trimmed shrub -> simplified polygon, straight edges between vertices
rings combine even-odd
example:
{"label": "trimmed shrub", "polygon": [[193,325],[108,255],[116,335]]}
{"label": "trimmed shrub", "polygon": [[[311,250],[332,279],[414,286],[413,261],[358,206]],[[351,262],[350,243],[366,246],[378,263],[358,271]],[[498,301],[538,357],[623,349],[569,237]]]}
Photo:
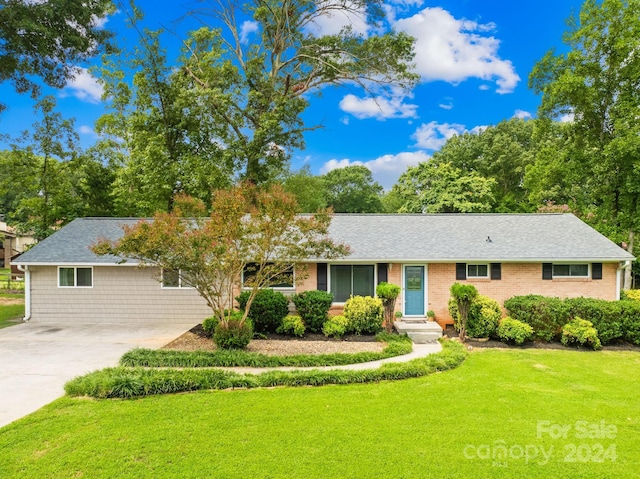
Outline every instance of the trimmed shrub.
{"label": "trimmed shrub", "polygon": [[301,317],[296,315],[286,315],[282,320],[281,325],[277,329],[277,333],[301,337],[305,334],[305,325]]}
{"label": "trimmed shrub", "polygon": [[549,341],[557,339],[561,336],[563,326],[569,321],[570,317],[569,305],[561,299],[556,297],[547,297],[536,295],[530,295],[526,296],[515,296],[505,301],[504,305],[507,310],[509,316],[520,321],[528,324],[534,328],[534,339],[538,340]]}
{"label": "trimmed shrub", "polygon": [[298,314],[299,314],[308,330],[312,332],[318,332],[322,331],[323,325],[328,318],[328,313],[333,301],[333,295],[325,291],[313,290],[311,291],[306,291],[293,295],[291,299],[295,306]]}
{"label": "trimmed shrub", "polygon": [[345,302],[343,313],[348,321],[348,327],[347,332],[351,332],[355,334],[374,334],[381,331],[384,319],[382,302],[379,298],[375,298],[368,296],[353,296]]}
{"label": "trimmed shrub", "polygon": [[401,290],[399,286],[386,282],[380,282],[376,288],[376,296],[382,300],[384,311],[384,322],[385,328],[389,333],[393,330],[394,320],[394,315],[396,300],[399,295]]}
{"label": "trimmed shrub", "polygon": [[621,302],[617,301],[609,301],[597,299],[580,297],[564,300],[569,308],[571,318],[581,318],[591,322],[596,330],[599,338],[602,344],[606,344],[612,341],[623,337],[622,317],[623,313],[623,307]]}
{"label": "trimmed shrub", "polygon": [[[283,318],[289,314],[288,301],[286,297],[281,293],[270,289],[260,289],[256,295],[251,305],[248,315],[252,322],[254,328],[257,333],[274,333],[280,325]],[[243,291],[236,299],[241,310],[245,310],[250,293],[249,291]]]}
{"label": "trimmed shrub", "polygon": [[601,344],[597,332],[592,323],[589,321],[576,317],[565,325],[563,328],[562,337],[561,341],[563,345],[568,346],[573,344],[577,344],[583,346],[587,345],[594,350],[601,349]]}
{"label": "trimmed shrub", "polygon": [[219,320],[216,316],[212,316],[205,318],[202,322],[202,327],[205,333],[208,337],[212,337]]}
{"label": "trimmed shrub", "polygon": [[520,345],[527,341],[531,340],[533,336],[533,328],[527,324],[509,317],[506,317],[500,321],[497,331],[498,336],[503,342],[513,344]]}
{"label": "trimmed shrub", "polygon": [[[494,337],[499,323],[502,317],[502,312],[498,302],[486,296],[478,295],[473,300],[469,308],[467,323],[467,335],[472,338],[479,338]],[[454,298],[450,298],[448,302],[448,306],[451,316],[455,321],[454,326],[459,332],[460,324],[460,316],[458,310],[457,302]]]}
{"label": "trimmed shrub", "polygon": [[640,289],[632,289],[630,290],[625,290],[621,292],[621,299],[624,300],[640,301]]}
{"label": "trimmed shrub", "polygon": [[346,332],[349,324],[349,320],[343,315],[331,316],[323,325],[322,331],[325,336],[330,337],[341,338]]}
{"label": "trimmed shrub", "polygon": [[222,349],[244,349],[249,343],[253,336],[253,330],[250,322],[247,321],[243,322],[232,320],[223,323],[219,323],[215,328],[213,339],[216,346]]}
{"label": "trimmed shrub", "polygon": [[623,337],[626,341],[640,346],[640,301],[630,300],[626,301],[620,301],[621,313],[621,324],[623,332]]}

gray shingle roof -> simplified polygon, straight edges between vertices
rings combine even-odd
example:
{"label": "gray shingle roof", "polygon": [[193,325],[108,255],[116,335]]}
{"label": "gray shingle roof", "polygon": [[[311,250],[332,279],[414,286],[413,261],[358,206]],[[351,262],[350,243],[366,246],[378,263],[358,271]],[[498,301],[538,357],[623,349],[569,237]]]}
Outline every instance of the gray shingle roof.
{"label": "gray shingle roof", "polygon": [[[633,259],[631,255],[605,237],[571,214],[462,214],[394,215],[336,214],[329,229],[333,239],[350,245],[352,254],[342,261],[412,262],[461,262],[477,260],[490,262],[539,261],[583,261],[612,262]],[[122,235],[121,225],[134,225],[138,219],[108,218],[84,218],[75,220],[21,256],[16,264],[60,264],[69,263],[92,264],[114,264],[119,260],[111,256],[97,256],[89,248],[101,238],[116,239]]]}

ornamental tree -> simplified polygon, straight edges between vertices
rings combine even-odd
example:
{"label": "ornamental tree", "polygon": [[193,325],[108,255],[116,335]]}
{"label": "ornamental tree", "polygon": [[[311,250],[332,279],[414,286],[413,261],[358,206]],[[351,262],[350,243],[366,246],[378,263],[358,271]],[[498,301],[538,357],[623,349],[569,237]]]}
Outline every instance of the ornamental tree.
{"label": "ornamental tree", "polygon": [[[260,190],[248,184],[214,192],[210,216],[205,216],[206,207],[202,201],[183,195],[176,196],[174,209],[170,212],[158,212],[151,221],[142,220],[134,226],[123,226],[124,236],[117,241],[102,240],[92,248],[98,254],[112,254],[128,260],[137,260],[142,267],[152,266],[177,273],[183,284],[193,287],[205,300],[221,323],[227,327],[232,317],[233,294],[239,288],[243,271],[251,264],[252,274],[243,286],[251,288],[240,323],[245,322],[252,303],[258,291],[291,272],[291,265],[314,258],[321,259],[333,259],[349,254],[348,246],[333,242],[327,234],[332,215],[326,210],[313,215],[296,215],[297,204],[293,196],[286,193],[277,185],[268,190]],[[295,277],[298,282],[304,277],[303,272]]]}

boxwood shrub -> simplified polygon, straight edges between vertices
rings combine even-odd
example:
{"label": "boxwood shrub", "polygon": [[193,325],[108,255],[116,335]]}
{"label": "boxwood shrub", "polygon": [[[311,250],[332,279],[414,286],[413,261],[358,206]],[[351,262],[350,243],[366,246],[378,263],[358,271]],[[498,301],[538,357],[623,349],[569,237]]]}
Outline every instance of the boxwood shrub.
{"label": "boxwood shrub", "polygon": [[315,290],[306,291],[293,295],[291,299],[295,306],[297,312],[302,318],[307,329],[312,332],[321,332],[324,324],[328,317],[328,313],[333,301],[333,296],[330,292]]}
{"label": "boxwood shrub", "polygon": [[521,345],[526,341],[530,341],[533,336],[533,328],[527,324],[509,317],[506,317],[500,321],[497,331],[498,337],[504,342],[511,344]]}
{"label": "boxwood shrub", "polygon": [[569,305],[562,299],[555,297],[547,297],[536,295],[528,295],[526,296],[515,296],[505,301],[504,305],[507,310],[510,317],[519,321],[529,324],[534,330],[534,339],[546,341],[557,340],[560,338],[563,326],[570,320],[570,312]]}
{"label": "boxwood shrub", "polygon": [[591,322],[580,318],[576,317],[565,325],[563,328],[561,343],[567,346],[577,344],[583,346],[588,346],[594,350],[601,349],[601,344],[596,330]]}
{"label": "boxwood shrub", "polygon": [[347,332],[358,334],[374,334],[382,331],[384,318],[382,301],[378,298],[374,298],[369,296],[353,296],[346,301],[344,306],[343,315],[347,318],[348,322]]}
{"label": "boxwood shrub", "polygon": [[[502,317],[502,312],[498,302],[486,296],[478,295],[473,300],[469,309],[466,332],[468,337],[475,338],[484,338],[496,336],[496,331],[499,323]],[[450,298],[448,304],[449,311],[451,316],[455,322],[454,326],[459,330],[459,321],[460,321],[457,304],[454,298]]]}
{"label": "boxwood shrub", "polygon": [[[250,307],[248,315],[252,322],[254,331],[258,333],[275,333],[277,329],[281,324],[283,318],[289,314],[288,301],[286,297],[280,292],[275,291],[271,289],[260,289],[256,295]],[[249,291],[243,291],[236,299],[241,310],[245,310],[250,293]]]}

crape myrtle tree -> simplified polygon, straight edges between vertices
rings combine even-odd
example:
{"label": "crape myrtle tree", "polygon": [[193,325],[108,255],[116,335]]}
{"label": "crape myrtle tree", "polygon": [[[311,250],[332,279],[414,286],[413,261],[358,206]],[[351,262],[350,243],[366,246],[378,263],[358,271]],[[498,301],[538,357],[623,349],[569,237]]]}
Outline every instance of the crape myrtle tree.
{"label": "crape myrtle tree", "polygon": [[[215,183],[211,190],[244,180],[257,185],[271,182],[287,172],[291,150],[304,147],[304,133],[318,126],[303,123],[302,116],[313,94],[328,86],[357,85],[377,93],[394,88],[411,88],[418,78],[412,71],[414,38],[392,30],[385,19],[381,0],[319,0],[254,0],[244,3],[222,0],[218,2],[200,2],[204,8],[191,13],[204,23],[211,20],[212,26],[204,26],[184,38],[182,54],[175,62],[169,61],[160,42],[160,32],[141,32],[140,46],[125,67],[111,56],[102,72],[106,97],[111,98],[112,113],[101,121],[100,130],[119,140],[111,143],[123,152],[120,196],[139,202],[142,211],[154,208],[171,209],[171,199],[176,192],[183,192],[206,200],[206,181],[198,181],[201,177]],[[314,30],[316,23],[332,15],[338,21],[348,17],[368,24],[368,34],[359,34],[348,24],[339,33],[323,35]],[[126,81],[125,68],[137,71],[132,85]],[[131,24],[137,25],[138,12],[134,11]]]}
{"label": "crape myrtle tree", "polygon": [[[332,242],[328,235],[331,216],[328,210],[311,215],[297,215],[297,205],[294,197],[284,192],[278,184],[266,190],[247,184],[228,189],[215,191],[210,215],[206,216],[206,207],[201,200],[181,195],[177,196],[172,212],[158,212],[152,221],[143,220],[133,226],[124,226],[124,236],[116,242],[100,241],[93,249],[98,254],[111,254],[127,259],[139,261],[141,266],[152,266],[179,274],[183,284],[193,287],[205,300],[222,326],[228,328],[232,318],[233,292],[238,290],[243,271],[250,265],[253,273],[243,286],[251,288],[240,324],[244,324],[252,302],[260,289],[266,287],[273,281],[291,273],[292,264],[314,258],[332,259],[350,254],[348,246]],[[305,279],[300,273],[295,280]]]}
{"label": "crape myrtle tree", "polygon": [[[35,98],[39,95],[40,89],[34,77],[39,77],[46,85],[61,88],[77,73],[77,65],[92,56],[109,47],[109,40],[112,34],[100,26],[101,19],[116,10],[111,0],[64,0],[46,1],[0,0],[0,83],[10,81],[19,93],[29,93]],[[0,112],[7,106],[0,102]]]}
{"label": "crape myrtle tree", "polygon": [[[536,64],[529,78],[530,85],[536,93],[542,93],[540,116],[549,119],[569,118],[574,155],[566,159],[574,164],[572,171],[582,171],[582,182],[588,186],[596,211],[609,235],[617,230],[618,234],[624,232],[628,240],[628,251],[633,252],[634,235],[640,224],[638,209],[640,198],[640,84],[640,0],[587,0],[576,17],[570,19],[568,31],[564,35],[564,42],[569,48],[568,52],[560,54],[551,50]],[[630,288],[631,269],[626,269],[624,289]]]}

